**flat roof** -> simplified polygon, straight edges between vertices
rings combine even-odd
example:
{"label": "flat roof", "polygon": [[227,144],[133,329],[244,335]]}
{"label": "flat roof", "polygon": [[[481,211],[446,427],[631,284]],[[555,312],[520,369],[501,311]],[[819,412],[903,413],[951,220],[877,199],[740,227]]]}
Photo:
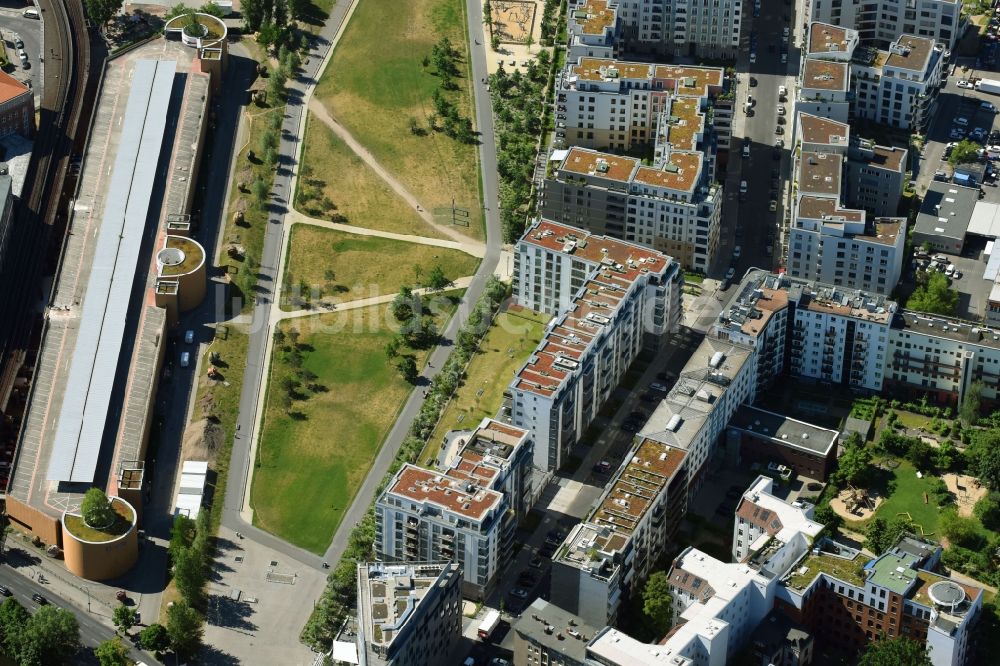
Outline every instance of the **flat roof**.
{"label": "flat roof", "polygon": [[[825,23],[813,22],[810,27],[808,50],[809,55],[841,52],[846,54],[851,41],[857,41],[857,32],[840,26]],[[853,40],[849,39],[849,33],[853,33]]]}
{"label": "flat roof", "polygon": [[477,522],[486,518],[490,511],[499,506],[503,498],[502,493],[490,489],[481,479],[471,476],[459,478],[407,464],[397,474],[385,492],[411,501],[415,503],[432,505]]}
{"label": "flat roof", "polygon": [[588,641],[597,633],[597,628],[589,625],[579,617],[541,598],[536,598],[512,625],[513,630],[533,643],[543,646],[547,651],[556,653],[580,663],[585,661]]}
{"label": "flat roof", "polygon": [[902,35],[889,47],[889,55],[886,65],[893,67],[921,72],[925,72],[930,61],[930,57],[935,45],[934,39],[912,35]]}
{"label": "flat roof", "polygon": [[674,97],[669,102],[669,112],[666,118],[668,142],[677,150],[693,151],[697,148],[698,136],[704,129],[705,118],[700,109],[700,99],[688,97]]}
{"label": "flat roof", "polygon": [[840,154],[831,153],[802,152],[799,162],[798,189],[802,195],[810,194],[825,195],[839,198],[841,190],[841,180],[844,160]]}
{"label": "flat roof", "polygon": [[863,222],[865,218],[865,210],[842,208],[838,199],[830,197],[804,196],[799,199],[798,210],[798,217],[808,219],[829,221],[840,220],[851,222]]}
{"label": "flat roof", "polygon": [[[982,201],[977,201],[974,208],[970,221],[968,232],[981,236],[994,239],[1000,237],[1000,204]],[[993,253],[1000,257],[1000,252]]]}
{"label": "flat roof", "polygon": [[894,218],[882,217],[876,218],[871,222],[871,228],[866,230],[864,234],[859,234],[855,235],[855,239],[873,243],[895,246],[901,230],[905,229],[905,218]]}
{"label": "flat roof", "polygon": [[92,483],[103,441],[115,373],[108,370],[117,367],[123,341],[127,312],[149,212],[150,197],[154,187],[176,67],[175,61],[138,60],[135,66],[130,92],[90,274],[83,300],[78,334],[46,477],[52,481]]}
{"label": "flat roof", "polygon": [[615,7],[609,7],[607,0],[588,0],[585,4],[577,6],[570,11],[570,25],[579,26],[582,34],[595,35],[600,35],[615,25],[617,13]]}
{"label": "flat roof", "polygon": [[704,97],[708,95],[711,88],[722,88],[724,77],[724,69],[716,67],[705,67],[685,65],[675,65],[657,64],[654,71],[654,79],[663,81],[667,83],[674,82],[673,92],[679,96],[698,97]]}
{"label": "flat roof", "polygon": [[615,181],[626,184],[630,181],[633,173],[640,163],[638,159],[611,154],[574,146],[570,148],[565,158],[559,166],[560,171]]}
{"label": "flat roof", "polygon": [[[605,626],[590,643],[587,651],[600,659],[601,663],[618,664],[634,664],[648,666],[674,666],[678,665],[677,656],[669,650],[660,645],[643,643],[633,638],[620,630]],[[719,621],[720,627],[725,624]]]}
{"label": "flat roof", "polygon": [[836,62],[810,57],[806,57],[801,79],[801,88],[835,91],[846,91],[848,86],[848,78],[849,65],[845,62]]}
{"label": "flat roof", "polygon": [[836,431],[824,428],[769,411],[746,405],[742,405],[737,409],[729,423],[729,427],[738,429],[758,438],[771,440],[781,445],[799,449],[812,453],[826,456],[836,444],[839,435]]}
{"label": "flat roof", "polygon": [[941,236],[954,239],[963,240],[969,228],[974,210],[978,200],[978,189],[933,180],[929,185],[919,210],[914,227],[916,232],[927,235]]}
{"label": "flat roof", "polygon": [[993,329],[976,322],[969,322],[947,317],[904,310],[898,313],[892,322],[893,328],[939,338],[954,340],[993,349],[1000,349],[1000,329]]}
{"label": "flat roof", "polygon": [[648,63],[631,62],[602,58],[580,57],[579,62],[570,66],[570,72],[581,80],[594,81],[634,80],[640,79],[645,80],[651,80],[654,66]]}
{"label": "flat roof", "polygon": [[801,139],[803,143],[808,143],[825,145],[848,146],[850,129],[849,125],[827,118],[818,117],[804,112],[799,112],[799,125],[801,132]]}
{"label": "flat roof", "polygon": [[885,169],[901,173],[904,171],[905,159],[907,155],[907,149],[899,147],[889,147],[875,144],[870,148],[873,154],[871,157],[865,160],[867,164],[879,166]]}
{"label": "flat roof", "polygon": [[635,173],[634,182],[682,192],[691,192],[699,182],[703,160],[703,154],[694,152],[671,151],[669,158],[661,168],[641,166]]}

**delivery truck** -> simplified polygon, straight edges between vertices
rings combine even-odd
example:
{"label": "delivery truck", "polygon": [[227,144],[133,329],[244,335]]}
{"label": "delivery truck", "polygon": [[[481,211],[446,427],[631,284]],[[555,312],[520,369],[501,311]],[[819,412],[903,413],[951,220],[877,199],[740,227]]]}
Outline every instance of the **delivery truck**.
{"label": "delivery truck", "polygon": [[493,633],[499,624],[501,619],[499,610],[493,609],[488,609],[478,629],[478,636],[480,640],[489,641]]}
{"label": "delivery truck", "polygon": [[976,89],[982,92],[993,94],[1000,94],[1000,81],[989,79],[979,79],[975,85]]}

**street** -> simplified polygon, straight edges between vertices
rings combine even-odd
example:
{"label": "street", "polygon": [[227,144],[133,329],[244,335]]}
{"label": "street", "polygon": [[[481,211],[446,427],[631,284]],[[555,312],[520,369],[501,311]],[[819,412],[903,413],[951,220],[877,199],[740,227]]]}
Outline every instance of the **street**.
{"label": "street", "polygon": [[[4,564],[0,566],[0,584],[12,591],[12,596],[32,614],[40,605],[31,598],[33,594],[41,594],[50,604],[71,611],[79,622],[81,643],[86,648],[92,649],[115,635],[114,631],[89,612],[78,608],[54,592],[50,587],[40,584],[24,574],[37,575],[37,570],[31,567],[30,560],[33,556],[13,548],[6,551]],[[160,663],[150,655],[132,646],[129,655],[132,659],[151,664]],[[79,654],[74,662],[83,664],[98,663],[88,649],[88,654]],[[137,633],[142,627],[138,627],[132,630],[133,634]],[[26,573],[16,569],[27,569]]]}
{"label": "street", "polygon": [[[741,39],[741,47],[737,62],[737,91],[728,171],[725,176],[725,195],[719,251],[712,277],[722,278],[730,266],[735,267],[733,281],[738,281],[749,267],[771,268],[778,263],[780,251],[778,225],[784,213],[784,197],[780,195],[788,185],[791,166],[790,138],[792,129],[792,97],[799,59],[799,45],[781,35],[783,28],[793,25],[794,6],[787,0],[763,0],[759,18],[750,18],[749,4]],[[782,134],[776,134],[779,85],[788,90]],[[775,140],[780,138],[786,142],[779,161],[773,159]],[[777,191],[772,188],[772,172],[778,168],[780,181]],[[750,158],[742,158],[744,139],[749,139]],[[771,257],[767,255],[768,232],[774,232]],[[742,180],[747,180],[747,193],[744,200],[739,200]],[[782,48],[787,45],[787,64],[780,63]],[[777,202],[777,210],[770,213],[768,202],[774,198]],[[750,114],[746,114],[748,94],[754,99]],[[734,246],[741,246],[740,257],[733,258]],[[751,48],[756,55],[754,64],[750,62]]]}

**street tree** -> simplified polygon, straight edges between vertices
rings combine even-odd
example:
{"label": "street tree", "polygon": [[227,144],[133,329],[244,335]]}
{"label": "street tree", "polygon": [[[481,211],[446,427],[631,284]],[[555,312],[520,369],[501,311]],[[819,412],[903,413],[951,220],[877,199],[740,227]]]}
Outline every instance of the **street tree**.
{"label": "street tree", "polygon": [[193,656],[201,645],[203,634],[202,621],[198,613],[185,601],[179,601],[169,607],[167,613],[168,617],[167,630],[171,646],[178,657],[187,658]]}
{"label": "street tree", "polygon": [[97,658],[101,666],[130,666],[131,662],[128,657],[128,649],[124,644],[119,636],[116,636],[103,642],[94,649],[94,654]]}
{"label": "street tree", "polygon": [[893,638],[887,638],[883,635],[879,640],[868,644],[861,656],[859,666],[931,666],[932,663],[923,644],[905,636],[900,636]]}
{"label": "street tree", "polygon": [[30,617],[28,612],[15,598],[7,598],[0,606],[0,644],[3,652],[9,655],[15,654],[18,645],[18,641]]}
{"label": "street tree", "polygon": [[135,608],[122,604],[114,609],[112,617],[113,622],[119,631],[125,634],[133,627],[137,624],[137,614]]}
{"label": "street tree", "polygon": [[107,24],[114,16],[120,12],[124,3],[123,0],[84,0],[84,5],[88,16],[92,21],[100,26]]}
{"label": "street tree", "polygon": [[153,623],[143,629],[138,635],[138,639],[143,649],[155,652],[161,652],[165,650],[169,647],[170,641],[166,627],[158,623]]}
{"label": "street tree", "polygon": [[448,279],[440,265],[435,265],[431,270],[427,277],[426,285],[433,290],[439,290],[443,289],[451,284],[451,280]]}
{"label": "street tree", "polygon": [[418,369],[414,357],[410,355],[406,355],[399,358],[396,363],[396,368],[402,375],[406,381],[412,384],[415,383],[418,373]]}
{"label": "street tree", "polygon": [[38,609],[26,624],[18,642],[15,657],[19,666],[47,666],[69,663],[80,647],[79,626],[75,616],[67,610],[48,605]]}

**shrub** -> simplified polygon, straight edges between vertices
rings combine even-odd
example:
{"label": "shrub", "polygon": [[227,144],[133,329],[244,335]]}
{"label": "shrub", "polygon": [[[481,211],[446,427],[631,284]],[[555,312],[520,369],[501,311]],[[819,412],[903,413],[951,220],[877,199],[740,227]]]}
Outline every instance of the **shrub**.
{"label": "shrub", "polygon": [[1000,493],[994,491],[986,495],[977,502],[974,508],[974,514],[986,528],[996,531],[1000,530]]}
{"label": "shrub", "polygon": [[115,519],[115,513],[110,501],[106,494],[99,488],[95,487],[89,489],[85,494],[80,507],[82,516],[87,525],[94,528],[102,528],[107,527],[114,523]]}

